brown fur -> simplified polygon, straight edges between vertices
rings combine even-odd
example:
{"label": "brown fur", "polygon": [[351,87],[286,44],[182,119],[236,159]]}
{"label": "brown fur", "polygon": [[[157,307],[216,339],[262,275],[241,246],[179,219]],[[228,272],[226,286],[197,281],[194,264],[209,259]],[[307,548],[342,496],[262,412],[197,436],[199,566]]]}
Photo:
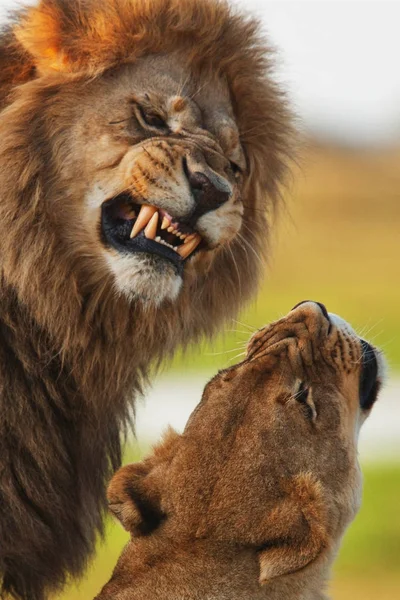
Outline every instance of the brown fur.
{"label": "brown fur", "polygon": [[[215,333],[253,295],[259,281],[268,239],[267,213],[276,203],[289,152],[290,122],[282,95],[269,77],[270,58],[255,21],[242,16],[218,0],[43,0],[38,6],[19,13],[0,38],[0,193],[0,412],[0,566],[3,593],[28,600],[40,600],[63,585],[67,575],[81,575],[101,527],[105,501],[104,482],[121,461],[120,433],[129,422],[133,400],[149,373],[150,366],[171,356],[176,347]],[[198,94],[205,118],[220,104],[232,117],[229,133],[217,132],[218,113],[207,130],[193,130],[194,145],[216,146],[221,168],[226,164],[232,132],[237,127],[248,166],[235,188],[244,208],[240,235],[218,248],[200,252],[186,263],[182,288],[176,300],[153,305],[115,293],[115,278],[104,260],[106,250],[99,237],[99,209],[89,210],[83,199],[95,173],[119,175],[117,157],[142,140],[132,137],[127,125],[109,126],[125,108],[117,95],[133,84],[141,67],[141,81],[149,81],[163,99],[162,83],[178,69],[179,90],[188,82],[188,95]],[[151,157],[153,171],[147,181],[158,181],[156,158]],[[174,109],[184,116],[186,100],[179,100]],[[182,153],[186,143],[184,137],[173,143]]]}
{"label": "brown fur", "polygon": [[[110,509],[131,534],[111,579],[97,598],[101,600],[182,600],[212,599],[227,600],[322,600],[331,564],[345,529],[358,511],[361,493],[361,480],[357,458],[357,440],[359,428],[369,412],[360,406],[361,373],[366,359],[362,353],[360,340],[344,321],[328,320],[316,303],[303,303],[281,320],[260,330],[251,338],[245,361],[220,373],[207,385],[200,403],[191,416],[182,436],[170,431],[165,439],[144,462],[122,467],[112,479],[108,492]],[[301,389],[309,389],[307,398],[301,395]],[[377,382],[383,376],[379,367]]]}

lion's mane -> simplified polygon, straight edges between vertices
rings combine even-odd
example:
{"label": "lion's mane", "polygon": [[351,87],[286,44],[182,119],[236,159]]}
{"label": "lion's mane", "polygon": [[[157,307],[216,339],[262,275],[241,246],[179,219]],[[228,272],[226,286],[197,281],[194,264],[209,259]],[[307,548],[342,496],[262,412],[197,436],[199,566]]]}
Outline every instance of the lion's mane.
{"label": "lion's mane", "polygon": [[[38,6],[18,13],[0,36],[0,256],[0,566],[3,593],[27,600],[42,600],[50,592],[61,588],[67,577],[81,574],[102,526],[106,481],[121,461],[121,432],[129,424],[134,397],[140,391],[152,365],[170,356],[176,347],[216,332],[253,295],[259,281],[268,237],[268,213],[279,198],[279,187],[285,173],[290,144],[289,116],[282,95],[270,77],[270,53],[260,35],[257,21],[238,14],[224,2],[216,0],[43,0]],[[221,72],[229,83],[234,110],[249,167],[244,203],[248,242],[253,250],[232,243],[231,252],[219,252],[206,275],[187,281],[177,301],[154,309],[115,295],[110,273],[99,272],[95,257],[81,251],[80,239],[71,239],[68,248],[53,219],[53,210],[64,212],[62,192],[57,186],[57,142],[68,123],[51,121],[45,115],[66,78],[91,78],[145,55],[179,51],[193,72]],[[51,205],[47,202],[57,188],[57,202]],[[246,286],[238,287],[238,272]]]}

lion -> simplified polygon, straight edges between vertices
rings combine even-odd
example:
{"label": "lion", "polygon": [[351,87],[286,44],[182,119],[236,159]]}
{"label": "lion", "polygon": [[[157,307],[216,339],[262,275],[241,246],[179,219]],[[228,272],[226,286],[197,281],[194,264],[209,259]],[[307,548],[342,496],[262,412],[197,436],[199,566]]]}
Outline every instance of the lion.
{"label": "lion", "polygon": [[106,482],[121,462],[121,437],[133,421],[135,397],[142,392],[154,369],[180,348],[216,333],[253,297],[263,272],[273,214],[279,200],[293,145],[291,118],[284,95],[271,77],[272,58],[257,21],[218,0],[43,0],[38,5],[20,10],[0,35],[0,254],[1,258],[0,289],[0,577],[3,593],[24,600],[41,600],[61,588],[67,579],[81,574],[94,548],[106,508]]}
{"label": "lion", "polygon": [[299,304],[284,318],[257,331],[249,341],[246,358],[237,365],[222,371],[209,382],[182,435],[170,430],[150,456],[141,462],[122,467],[113,478],[108,488],[109,508],[131,535],[111,578],[96,600],[212,600],[323,600],[330,569],[344,531],[356,514],[361,502],[361,478],[357,455],[357,440],[360,428],[377,398],[384,374],[384,360],[380,352],[358,336],[344,320],[328,312],[323,304],[307,301]]}

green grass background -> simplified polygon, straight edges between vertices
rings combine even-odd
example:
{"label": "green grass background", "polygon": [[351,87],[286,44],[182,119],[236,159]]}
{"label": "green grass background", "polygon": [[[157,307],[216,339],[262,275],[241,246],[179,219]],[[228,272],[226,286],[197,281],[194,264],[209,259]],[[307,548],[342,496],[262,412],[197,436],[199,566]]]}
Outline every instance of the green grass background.
{"label": "green grass background", "polygon": [[[249,328],[256,328],[283,315],[302,299],[312,299],[324,302],[329,310],[346,318],[353,326],[385,351],[393,377],[400,368],[400,151],[363,152],[315,146],[305,153],[301,168],[294,173],[295,184],[287,196],[288,211],[282,215],[270,267],[259,295],[250,308],[212,345],[204,345],[177,358],[172,365],[173,376],[179,378],[180,371],[206,369],[212,372],[233,362],[249,335]],[[400,600],[400,461],[389,466],[384,464],[365,465],[365,490],[361,512],[347,533],[334,569],[331,591],[334,600]],[[72,586],[58,600],[91,600],[108,578],[127,536],[118,525],[109,523],[105,544],[99,544],[99,550],[87,576],[78,587]]]}

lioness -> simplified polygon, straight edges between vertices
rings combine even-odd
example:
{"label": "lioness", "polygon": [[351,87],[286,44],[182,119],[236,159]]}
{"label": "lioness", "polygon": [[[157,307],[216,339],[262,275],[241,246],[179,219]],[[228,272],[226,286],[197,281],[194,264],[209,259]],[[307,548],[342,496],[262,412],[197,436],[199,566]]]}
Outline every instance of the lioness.
{"label": "lioness", "polygon": [[361,496],[361,479],[357,456],[357,440],[360,427],[374,404],[382,381],[383,359],[378,351],[359,337],[345,321],[329,313],[320,303],[306,302],[297,306],[284,318],[260,330],[251,337],[244,361],[221,372],[208,384],[182,435],[170,431],[151,456],[140,463],[125,466],[114,476],[108,491],[110,509],[132,536],[122,554],[112,577],[97,600],[251,600],[319,600],[325,598],[324,589],[332,562],[345,529],[357,512]]}

